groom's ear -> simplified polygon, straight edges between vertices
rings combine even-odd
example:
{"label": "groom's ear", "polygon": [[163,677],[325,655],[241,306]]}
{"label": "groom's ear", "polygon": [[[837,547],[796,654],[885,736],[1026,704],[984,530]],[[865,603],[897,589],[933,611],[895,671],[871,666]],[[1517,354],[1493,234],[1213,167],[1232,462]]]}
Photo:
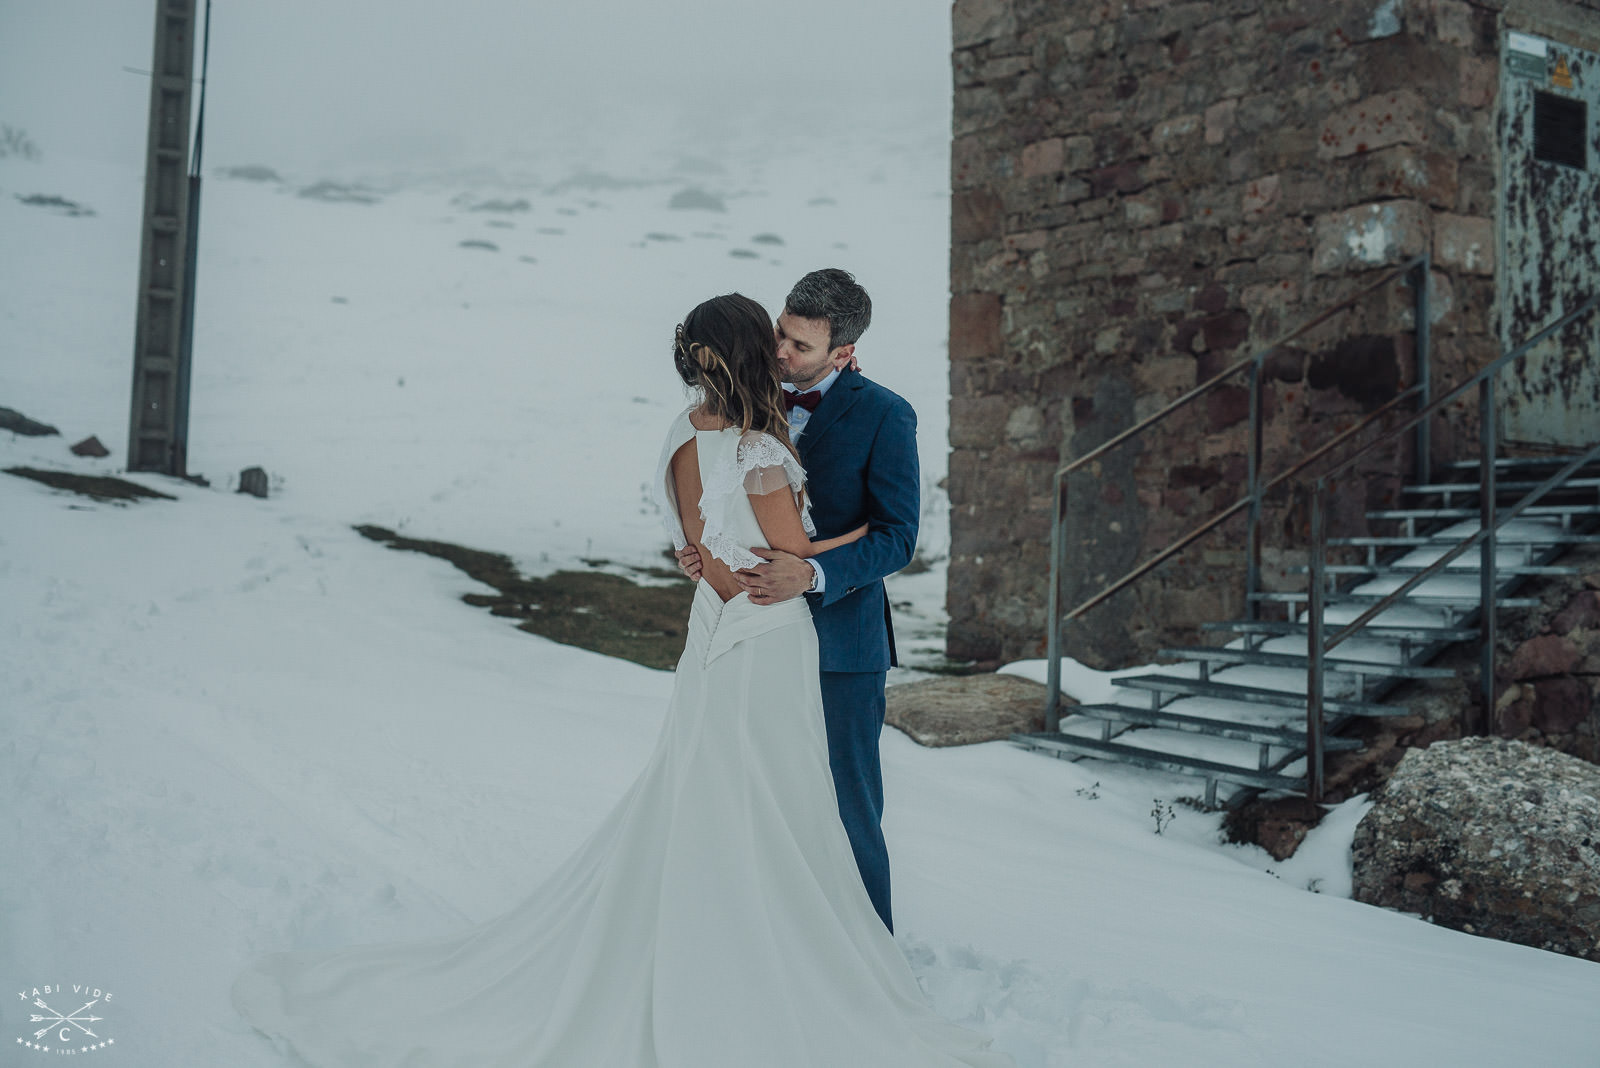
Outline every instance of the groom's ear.
{"label": "groom's ear", "polygon": [[835,369],[846,367],[852,363],[856,344],[852,343],[834,349],[830,355],[831,364]]}

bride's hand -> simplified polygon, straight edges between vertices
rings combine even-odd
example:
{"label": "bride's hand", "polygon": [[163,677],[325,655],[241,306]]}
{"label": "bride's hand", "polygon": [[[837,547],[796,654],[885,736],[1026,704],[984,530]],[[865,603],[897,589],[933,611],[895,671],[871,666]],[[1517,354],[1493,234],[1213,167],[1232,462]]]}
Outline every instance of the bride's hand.
{"label": "bride's hand", "polygon": [[702,574],[702,565],[699,553],[696,547],[691,544],[681,550],[676,550],[675,554],[679,568],[692,581],[699,581]]}

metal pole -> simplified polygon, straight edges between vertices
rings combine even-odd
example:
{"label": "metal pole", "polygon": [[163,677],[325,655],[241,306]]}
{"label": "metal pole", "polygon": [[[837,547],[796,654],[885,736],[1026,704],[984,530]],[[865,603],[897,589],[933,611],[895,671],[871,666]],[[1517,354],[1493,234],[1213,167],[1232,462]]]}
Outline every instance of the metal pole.
{"label": "metal pole", "polygon": [[1250,498],[1247,533],[1247,595],[1245,603],[1246,618],[1252,620],[1258,619],[1258,605],[1254,595],[1260,591],[1260,522],[1262,509],[1261,476],[1263,441],[1261,382],[1261,371],[1265,353],[1258,354],[1249,371],[1250,407],[1250,447],[1248,453],[1248,490]]}
{"label": "metal pole", "polygon": [[210,0],[207,0],[198,113],[193,155],[188,176],[188,213],[186,223],[182,315],[176,373],[171,464],[171,474],[187,476],[187,445],[190,399],[201,182],[206,74],[208,68]]}
{"label": "metal pole", "polygon": [[180,351],[187,321],[184,307],[192,264],[188,259],[191,197],[185,195],[184,183],[189,161],[195,0],[161,0],[156,4],[143,212],[141,218],[141,249],[131,388],[127,470],[181,474],[182,408],[179,397]]}
{"label": "metal pole", "polygon": [[1328,486],[1324,479],[1318,479],[1313,490],[1311,504],[1311,537],[1307,621],[1307,651],[1308,657],[1306,734],[1307,738],[1307,797],[1313,802],[1320,802],[1323,790],[1323,738],[1324,658],[1323,642],[1325,562],[1325,498]]}
{"label": "metal pole", "polygon": [[[1497,433],[1495,403],[1495,375],[1489,375],[1479,382],[1480,434],[1480,523],[1484,536],[1481,546],[1480,585],[1480,687],[1481,715],[1477,733],[1488,733],[1492,724],[1494,709],[1494,682],[1497,636],[1497,502],[1496,469]],[[1471,732],[1464,722],[1461,730],[1464,736]],[[1464,705],[1463,716],[1471,706]]]}
{"label": "metal pole", "polygon": [[[1426,409],[1431,400],[1431,310],[1429,294],[1431,275],[1431,255],[1425,253],[1415,270],[1415,355],[1414,364],[1417,383],[1423,388],[1418,403],[1419,410]],[[1415,441],[1414,476],[1418,485],[1431,482],[1431,420],[1426,419],[1417,424]]]}
{"label": "metal pole", "polygon": [[1064,528],[1067,496],[1066,475],[1056,474],[1054,491],[1049,588],[1048,592],[1047,685],[1045,712],[1045,731],[1054,733],[1059,729],[1060,713],[1061,606],[1064,563]]}

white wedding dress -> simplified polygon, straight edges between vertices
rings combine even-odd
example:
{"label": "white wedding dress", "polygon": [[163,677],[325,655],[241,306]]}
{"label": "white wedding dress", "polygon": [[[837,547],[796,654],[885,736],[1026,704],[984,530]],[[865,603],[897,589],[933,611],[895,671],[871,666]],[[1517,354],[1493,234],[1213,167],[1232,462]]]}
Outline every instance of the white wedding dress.
{"label": "white wedding dress", "polygon": [[[315,1068],[863,1068],[1010,1068],[1010,1057],[987,1050],[988,1040],[935,1015],[861,883],[834,797],[820,698],[817,637],[803,597],[763,608],[741,594],[724,604],[708,582],[698,583],[668,712],[656,748],[638,779],[582,847],[520,905],[461,934],[428,940],[276,954],[257,960],[234,982],[233,1003],[254,1026]],[[736,568],[759,561],[746,547],[765,544],[745,489],[799,488],[803,475],[787,449],[767,435],[694,430],[685,413],[675,422],[662,453],[655,490],[677,546],[684,545],[668,461],[693,436],[699,452],[705,549]]]}

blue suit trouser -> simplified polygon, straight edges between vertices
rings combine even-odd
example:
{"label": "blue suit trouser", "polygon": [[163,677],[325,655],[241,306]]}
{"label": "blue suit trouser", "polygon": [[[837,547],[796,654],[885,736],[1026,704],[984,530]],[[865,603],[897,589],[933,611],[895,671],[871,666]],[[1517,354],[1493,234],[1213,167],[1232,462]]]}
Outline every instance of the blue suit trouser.
{"label": "blue suit trouser", "polygon": [[884,716],[886,672],[823,672],[820,677],[830,761],[840,813],[862,878],[875,909],[891,933],[890,876],[887,850],[881,828],[883,791],[879,743]]}

